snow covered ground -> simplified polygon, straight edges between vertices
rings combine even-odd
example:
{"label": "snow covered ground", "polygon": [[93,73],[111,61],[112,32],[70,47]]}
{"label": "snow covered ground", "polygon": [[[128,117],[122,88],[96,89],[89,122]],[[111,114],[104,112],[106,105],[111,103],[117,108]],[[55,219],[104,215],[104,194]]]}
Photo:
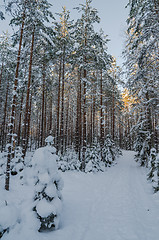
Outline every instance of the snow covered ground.
{"label": "snow covered ground", "polygon": [[[152,194],[152,185],[148,183],[146,179],[146,169],[137,166],[139,165],[134,160],[134,152],[128,151],[123,151],[123,156],[119,159],[118,164],[103,173],[98,173],[94,174],[90,173],[86,174],[79,172],[69,172],[61,173],[64,183],[64,188],[62,192],[64,200],[60,227],[61,228],[55,231],[46,233],[40,233],[35,231],[36,225],[31,208],[31,197],[33,194],[28,185],[19,187],[14,184],[12,190],[13,196],[12,200],[16,206],[19,206],[22,220],[21,224],[17,224],[13,230],[3,236],[2,240],[59,240],[159,240],[159,194]],[[0,199],[3,193],[3,198],[5,193],[1,191],[0,194]],[[14,192],[16,188],[16,199]]]}

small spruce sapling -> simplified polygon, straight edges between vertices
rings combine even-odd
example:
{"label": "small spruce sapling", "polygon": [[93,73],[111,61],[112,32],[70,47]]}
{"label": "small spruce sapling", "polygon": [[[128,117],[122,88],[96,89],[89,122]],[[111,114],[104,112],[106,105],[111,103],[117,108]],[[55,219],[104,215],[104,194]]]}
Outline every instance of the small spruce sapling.
{"label": "small spruce sapling", "polygon": [[155,193],[159,191],[159,157],[156,156],[156,161],[155,159],[156,165],[155,163],[156,166],[154,174],[154,181],[153,185],[154,191]]}
{"label": "small spruce sapling", "polygon": [[106,137],[102,151],[103,151],[103,158],[106,166],[110,166],[114,161],[116,157],[116,149],[115,144],[111,138],[109,134]]}
{"label": "small spruce sapling", "polygon": [[79,169],[81,164],[79,160],[78,159],[77,153],[76,153],[74,149],[68,148],[64,154],[60,156],[60,160],[59,158],[57,165],[58,163],[58,169],[62,171],[63,172],[71,170],[75,170],[79,171]]}
{"label": "small spruce sapling", "polygon": [[45,231],[57,229],[59,227],[61,208],[62,210],[62,198],[61,191],[63,187],[63,182],[58,172],[57,168],[56,159],[57,161],[56,149],[52,146],[53,142],[53,138],[50,136],[45,139],[47,146],[37,149],[34,154],[33,159],[33,164],[35,176],[35,189],[34,202],[35,204],[33,209],[36,213],[36,215],[39,220],[39,227],[38,231],[40,232]]}
{"label": "small spruce sapling", "polygon": [[151,180],[152,182],[156,181],[154,179],[154,173],[156,168],[155,164],[156,162],[156,158],[157,154],[156,153],[156,149],[154,148],[153,147],[150,151],[150,160],[149,161],[150,165],[150,169],[148,175],[148,180]]}
{"label": "small spruce sapling", "polygon": [[100,146],[96,140],[93,144],[93,146],[89,146],[91,147],[87,148],[86,155],[86,165],[85,172],[93,172],[104,171],[105,169],[104,163],[101,161],[100,154]]}
{"label": "small spruce sapling", "polygon": [[140,162],[140,166],[144,166],[148,167],[148,165],[150,149],[149,145],[150,141],[150,133],[148,131],[140,130],[137,135],[136,141],[134,146],[134,150],[138,152],[137,153],[135,156],[137,162],[138,161]]}
{"label": "small spruce sapling", "polygon": [[14,158],[12,159],[11,168],[11,173],[12,175],[16,175],[21,172],[23,171],[24,167],[24,159],[22,157],[22,148],[18,146],[15,150]]}

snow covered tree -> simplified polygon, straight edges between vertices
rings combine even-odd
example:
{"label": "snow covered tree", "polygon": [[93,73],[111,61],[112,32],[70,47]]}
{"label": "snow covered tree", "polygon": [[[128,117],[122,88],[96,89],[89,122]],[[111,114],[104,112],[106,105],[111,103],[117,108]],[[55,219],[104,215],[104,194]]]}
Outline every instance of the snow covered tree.
{"label": "snow covered tree", "polygon": [[[158,121],[158,98],[159,94],[158,89],[159,82],[158,81],[159,77],[158,72],[158,51],[159,15],[159,6],[158,1],[154,1],[146,0],[143,1],[137,0],[138,1],[130,0],[128,5],[130,6],[130,11],[128,21],[128,32],[127,38],[126,49],[124,55],[126,59],[125,64],[128,70],[128,81],[127,85],[131,91],[131,92],[136,98],[136,102],[134,105],[134,111],[138,112],[139,116],[137,123],[135,123],[136,127],[134,128],[138,134],[141,133],[142,136],[144,131],[146,134],[143,141],[146,140],[148,145],[147,150],[142,151],[142,156],[145,160],[147,154],[150,155],[150,149],[153,147],[158,148],[157,143],[158,127],[157,129]],[[149,139],[148,142],[146,139],[147,134]],[[145,142],[141,143],[144,148]]]}
{"label": "snow covered tree", "polygon": [[86,4],[80,4],[80,6],[76,8],[79,12],[82,12],[81,18],[76,21],[75,25],[76,29],[75,34],[76,44],[74,57],[76,62],[77,70],[78,68],[79,84],[79,92],[78,97],[83,96],[83,98],[82,99],[78,98],[78,103],[82,102],[82,104],[78,106],[79,110],[82,114],[82,118],[80,120],[80,125],[82,121],[82,127],[80,128],[82,133],[82,134],[79,132],[83,138],[79,139],[82,149],[82,169],[84,172],[85,166],[85,155],[87,143],[87,103],[86,99],[87,93],[87,89],[90,77],[90,71],[93,67],[95,63],[96,56],[95,47],[96,39],[96,35],[94,29],[94,25],[95,23],[99,23],[100,18],[99,20],[98,14],[96,9],[92,8],[91,4],[92,0],[86,0]]}
{"label": "snow covered tree", "polygon": [[[25,156],[27,141],[27,136],[29,132],[29,121],[30,117],[29,114],[29,110],[31,107],[31,102],[30,89],[31,81],[32,67],[34,44],[35,37],[46,33],[46,30],[51,29],[45,26],[46,22],[49,22],[49,18],[52,18],[52,14],[49,10],[51,5],[46,1],[36,1],[24,0],[26,1],[20,0],[14,1],[10,0],[12,1],[8,1],[6,9],[11,13],[12,17],[10,24],[13,25],[20,26],[20,30],[14,34],[15,44],[19,41],[19,48],[18,52],[17,63],[15,73],[15,77],[13,94],[11,114],[10,118],[11,118],[9,126],[8,154],[7,168],[6,173],[6,181],[5,186],[6,190],[9,190],[10,167],[10,163],[14,154],[15,136],[16,136],[15,129],[16,106],[18,93],[17,92],[19,82],[18,81],[19,76],[20,62],[22,47],[28,47],[28,43],[30,43],[30,36],[31,36],[30,59],[29,63],[28,78],[28,84],[26,100],[26,105],[24,123],[23,139],[25,142],[23,145],[23,152]],[[36,40],[38,41],[38,36]],[[50,32],[50,30],[47,33]]]}
{"label": "snow covered tree", "polygon": [[[24,2],[20,2],[20,9],[20,13],[18,14],[19,22],[21,25],[20,30],[19,47],[18,51],[16,69],[15,74],[14,85],[12,103],[11,112],[9,128],[9,132],[8,137],[9,135],[8,146],[8,154],[6,172],[5,188],[8,192],[9,189],[10,175],[10,164],[14,151],[13,146],[15,142],[15,138],[16,134],[14,132],[15,117],[16,107],[17,89],[18,85],[18,79],[20,62],[21,52],[22,43],[24,26],[25,15],[26,7]],[[8,3],[8,7],[7,9],[12,12],[12,5],[14,5],[14,3],[15,2],[11,1]],[[17,2],[18,3],[19,5],[19,2]]]}
{"label": "snow covered tree", "polygon": [[[4,10],[3,12],[2,7],[1,5],[0,16],[0,20],[4,20],[5,19]],[[4,0],[3,0],[4,2],[6,1]]]}
{"label": "snow covered tree", "polygon": [[12,47],[12,42],[10,37],[8,33],[7,32],[0,36],[0,63],[1,67],[0,74],[0,110],[1,114],[0,125],[1,123],[0,132],[0,140],[1,150],[2,152],[5,148],[6,143],[7,139],[7,134],[8,116],[9,118],[8,113],[10,111],[11,97],[12,87],[13,83],[12,79],[14,78],[15,64],[15,52]]}
{"label": "snow covered tree", "polygon": [[63,187],[63,182],[58,172],[57,167],[56,161],[57,161],[56,149],[52,146],[53,138],[50,136],[46,138],[47,146],[40,148],[36,150],[33,157],[32,164],[34,169],[35,181],[35,190],[34,203],[35,205],[33,209],[35,211],[36,215],[39,220],[39,227],[38,231],[42,231],[51,230],[57,229],[59,226],[61,209],[62,207],[62,198],[61,191]]}
{"label": "snow covered tree", "polygon": [[9,203],[9,201],[4,200],[6,201],[1,201],[0,206],[0,238],[1,238],[6,234],[4,233],[9,233],[9,232],[16,224],[20,222],[20,218],[18,210],[14,205]]}
{"label": "snow covered tree", "polygon": [[156,156],[157,158],[156,154],[157,156],[156,151],[156,149],[152,148],[150,151],[150,161],[149,159],[150,165],[150,169],[148,175],[148,180],[152,180],[150,181],[154,182],[154,173],[156,169],[156,165],[155,167],[156,161]]}
{"label": "snow covered tree", "polygon": [[73,35],[73,21],[70,20],[70,13],[64,6],[62,13],[58,14],[60,18],[60,22],[54,22],[55,26],[55,35],[54,42],[55,44],[54,53],[56,57],[56,63],[59,67],[59,72],[58,91],[57,112],[57,119],[56,142],[57,150],[59,150],[59,148],[62,155],[64,152],[64,148],[66,138],[65,133],[64,127],[65,123],[64,112],[65,114],[65,106],[64,102],[65,98],[65,94],[66,74],[68,74],[69,70],[68,71],[68,66],[70,63],[70,57],[72,53],[74,44]]}
{"label": "snow covered tree", "polygon": [[120,150],[117,147],[114,142],[111,138],[109,134],[106,137],[102,151],[103,153],[103,160],[105,163],[106,168],[108,165],[108,167],[112,165],[112,164],[115,160],[117,156],[121,154]]}
{"label": "snow covered tree", "polygon": [[85,170],[86,174],[88,172],[95,172],[93,173],[100,171],[104,171],[105,169],[105,165],[103,160],[102,162],[100,151],[101,153],[101,144],[98,143],[96,138],[93,143],[92,146],[88,147],[87,146],[86,157],[86,166]]}
{"label": "snow covered tree", "polygon": [[159,190],[159,157],[156,156],[155,166],[156,166],[154,173],[154,181],[153,185],[154,189],[154,192],[158,192]]}
{"label": "snow covered tree", "polygon": [[[16,175],[23,171],[24,167],[25,167],[24,165],[24,161],[22,157],[22,149],[21,147],[17,147],[15,150],[14,158],[12,159],[11,166],[11,173],[12,175]],[[21,179],[23,176],[20,176]]]}

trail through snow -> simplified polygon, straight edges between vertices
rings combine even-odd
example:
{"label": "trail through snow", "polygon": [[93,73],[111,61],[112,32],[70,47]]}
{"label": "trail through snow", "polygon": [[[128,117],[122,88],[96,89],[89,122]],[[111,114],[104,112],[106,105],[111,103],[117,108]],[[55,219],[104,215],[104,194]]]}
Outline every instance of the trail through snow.
{"label": "trail through snow", "polygon": [[[64,178],[65,184],[64,197],[65,201],[64,208],[62,225],[62,229],[55,233],[55,239],[60,240],[64,239],[71,240],[75,239],[76,240],[159,240],[159,207],[152,194],[151,186],[148,186],[145,173],[134,160],[134,152],[124,151],[122,156],[116,166],[110,169],[105,174],[87,175],[86,177],[82,178],[77,175],[72,175],[69,179],[66,175]],[[62,237],[64,233],[65,238]]]}
{"label": "trail through snow", "polygon": [[117,165],[108,169],[105,173],[89,174],[71,172],[61,173],[65,184],[63,192],[64,204],[61,219],[61,228],[53,232],[41,233],[31,231],[27,231],[27,226],[15,233],[4,237],[4,240],[29,240],[27,239],[36,240],[118,240],[159,240],[159,199],[157,199],[159,195],[152,194],[152,186],[146,181],[145,169],[142,169],[134,160],[134,152],[128,151],[123,151],[123,155],[119,160]]}

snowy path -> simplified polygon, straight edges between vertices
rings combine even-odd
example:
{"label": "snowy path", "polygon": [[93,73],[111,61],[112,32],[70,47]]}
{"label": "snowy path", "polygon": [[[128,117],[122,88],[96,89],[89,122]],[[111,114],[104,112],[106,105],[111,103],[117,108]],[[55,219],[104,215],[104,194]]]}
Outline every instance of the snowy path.
{"label": "snowy path", "polygon": [[148,186],[145,173],[142,168],[139,168],[133,158],[134,157],[132,152],[125,151],[119,161],[118,165],[110,169],[104,174],[98,174],[94,176],[88,175],[83,178],[77,175],[64,176],[65,184],[64,196],[65,202],[63,216],[62,229],[54,233],[55,239],[58,240],[132,240],[159,240],[159,201],[157,205],[151,191],[151,186]]}
{"label": "snowy path", "polygon": [[67,172],[62,174],[65,184],[63,192],[64,204],[62,215],[61,228],[53,232],[43,233],[34,232],[25,226],[25,229],[19,229],[17,233],[14,232],[4,237],[4,240],[54,240],[52,239],[59,240],[159,240],[159,199],[157,199],[158,195],[153,195],[151,185],[146,181],[145,169],[138,167],[138,164],[134,160],[134,153],[132,152],[124,151],[122,156],[119,160],[117,165],[109,169],[106,173],[86,174],[74,172]]}

